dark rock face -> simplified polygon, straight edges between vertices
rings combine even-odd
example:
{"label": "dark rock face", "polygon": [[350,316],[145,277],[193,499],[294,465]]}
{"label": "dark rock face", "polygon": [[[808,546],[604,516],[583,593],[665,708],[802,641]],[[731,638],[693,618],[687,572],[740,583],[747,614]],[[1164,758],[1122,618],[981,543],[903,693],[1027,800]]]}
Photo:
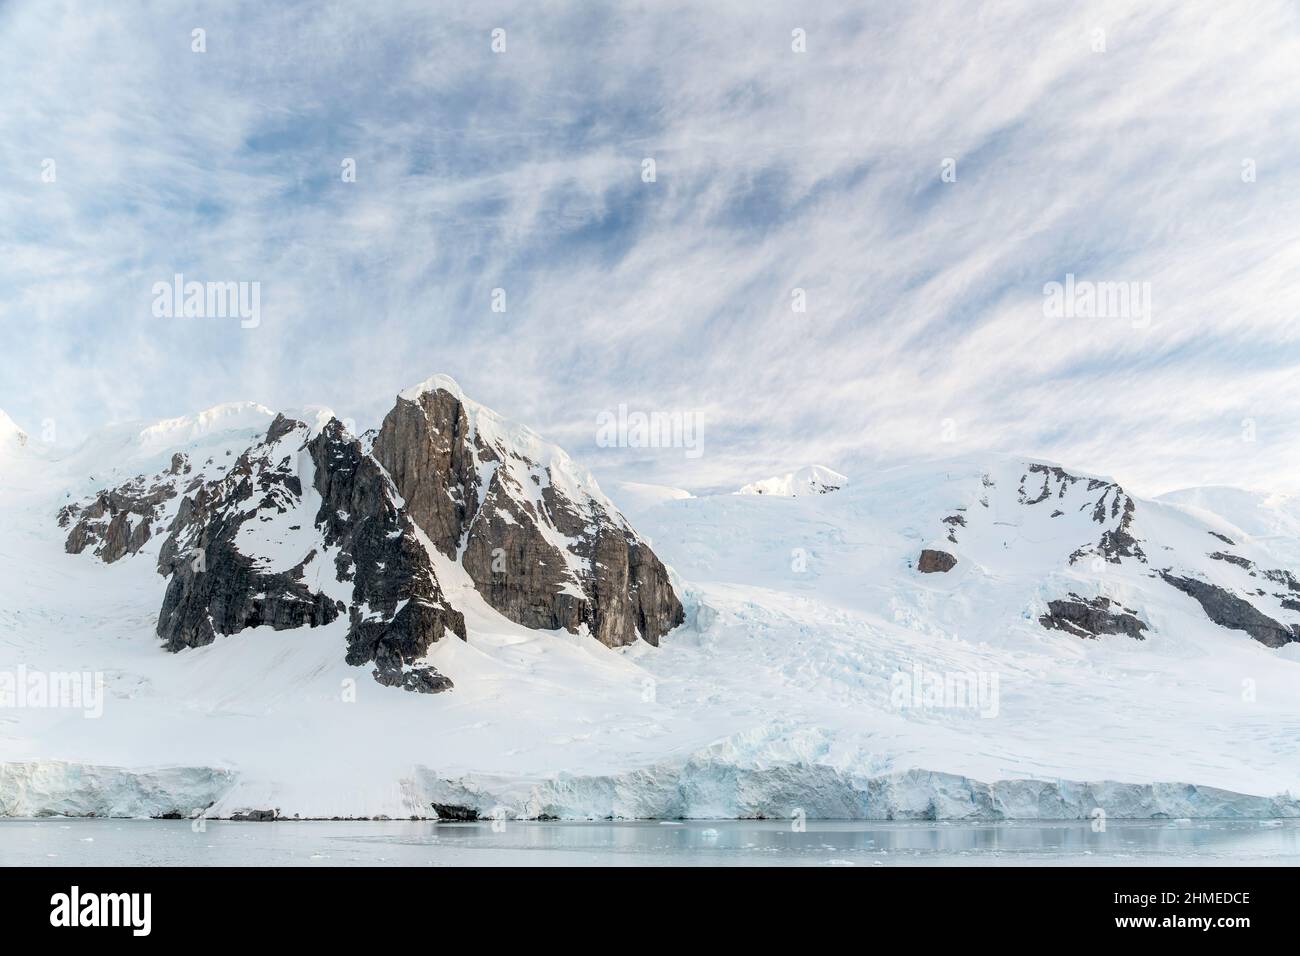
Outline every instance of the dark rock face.
{"label": "dark rock face", "polygon": [[273,822],[280,817],[278,809],[246,809],[233,812],[230,817],[230,821],[249,822]]}
{"label": "dark rock face", "polygon": [[1073,564],[1090,555],[1095,555],[1112,564],[1117,564],[1127,557],[1145,563],[1147,558],[1137,538],[1133,535],[1132,530],[1136,509],[1134,501],[1119,485],[1090,479],[1087,487],[1089,491],[1101,489],[1103,494],[1092,504],[1092,519],[1103,526],[1114,521],[1114,526],[1104,531],[1095,546],[1081,547],[1071,554],[1069,563]]}
{"label": "dark rock face", "polygon": [[1253,562],[1243,557],[1222,552],[1214,552],[1209,555],[1210,559],[1222,561],[1233,564],[1246,570],[1251,570],[1254,566]]}
{"label": "dark rock face", "polygon": [[1100,634],[1121,634],[1143,641],[1146,625],[1137,618],[1134,610],[1120,605],[1101,595],[1087,600],[1072,592],[1067,599],[1048,601],[1049,614],[1039,617],[1040,624],[1049,629],[1058,629],[1082,638],[1096,639]]}
{"label": "dark rock face", "polygon": [[1246,632],[1253,638],[1271,648],[1276,648],[1300,640],[1300,628],[1290,627],[1265,615],[1248,602],[1225,589],[1195,578],[1175,576],[1167,571],[1161,571],[1160,575],[1166,582],[1197,600],[1212,621],[1221,626]]}
{"label": "dark rock face", "polygon": [[[1098,545],[1098,551],[1109,563],[1120,563],[1121,558],[1129,556],[1145,563],[1146,557],[1138,542],[1131,532],[1131,528],[1135,511],[1135,503],[1115,485],[1116,492],[1112,502],[1111,517],[1120,516],[1119,526],[1103,533]],[[1095,515],[1093,516],[1100,522],[1106,519]],[[1104,497],[1097,507],[1102,508],[1104,504]],[[1122,515],[1120,512],[1122,498]]]}
{"label": "dark rock face", "polygon": [[957,563],[955,556],[941,550],[923,549],[920,554],[917,567],[919,572],[926,573],[946,572],[952,569]]}
{"label": "dark rock face", "polygon": [[1273,583],[1285,586],[1289,592],[1300,593],[1300,581],[1289,571],[1281,569],[1274,569],[1272,570],[1265,570],[1262,572],[1265,578]]}
{"label": "dark rock face", "polygon": [[303,582],[305,566],[317,557],[314,552],[295,567],[279,572],[267,571],[235,545],[244,525],[289,512],[302,499],[301,481],[291,465],[294,454],[277,439],[251,447],[221,480],[202,486],[182,507],[160,554],[160,571],[170,576],[156,630],[169,651],[212,644],[218,634],[229,635],[250,627],[268,625],[277,630],[328,624],[343,610],[324,594],[314,592]]}
{"label": "dark rock face", "polygon": [[187,456],[175,454],[167,470],[153,477],[139,476],[115,488],[101,490],[87,503],[66,505],[57,513],[59,527],[71,527],[64,549],[71,554],[80,554],[89,549],[107,564],[138,552],[161,528],[168,502],[177,497],[186,475],[192,471]]}
{"label": "dark rock face", "polygon": [[391,476],[412,518],[444,556],[460,561],[487,602],[510,619],[527,627],[576,631],[583,625],[606,646],[624,646],[641,638],[653,644],[685,618],[662,563],[606,500],[574,479],[573,466],[560,451],[468,404],[448,389],[438,387],[399,399],[375,439],[374,455]]}
{"label": "dark rock face", "polygon": [[943,523],[949,527],[947,535],[947,540],[955,545],[958,541],[955,530],[959,527],[966,527],[966,518],[959,514],[948,516],[942,519]]}
{"label": "dark rock face", "polygon": [[[374,662],[374,677],[382,684],[427,692],[449,689],[451,681],[431,669],[414,663],[449,630],[464,639],[464,618],[447,604],[434,576],[432,565],[384,472],[333,419],[313,438],[304,424],[278,416],[263,442],[247,450],[221,480],[205,484],[183,502],[160,557],[160,571],[171,576],[156,629],[170,651],[205,645],[223,635],[266,624],[277,630],[329,624],[345,612],[349,618],[346,659],[353,666]],[[351,592],[350,605],[307,584],[309,567],[313,581],[332,580]],[[314,514],[305,513],[303,477],[307,464],[321,503]],[[269,557],[288,548],[298,562],[289,568],[275,569],[286,560]],[[306,524],[316,531],[309,546],[293,535]]]}
{"label": "dark rock face", "polygon": [[471,435],[465,406],[445,390],[425,393],[417,403],[399,398],[397,405],[385,418],[374,445],[373,453],[391,476],[405,502],[406,511],[442,553],[454,559],[468,523],[478,511],[480,491],[476,457],[489,464],[495,461],[494,453]]}
{"label": "dark rock face", "polygon": [[[1064,499],[1075,484],[1086,481],[1088,492],[1108,485],[1104,482],[1084,478],[1070,474],[1060,467],[1037,463],[1030,463],[1026,473],[1021,476],[1018,492],[1018,500],[1020,504],[1031,505],[1039,504],[1051,498]],[[1040,477],[1042,483],[1035,493],[1032,488]],[[993,485],[986,477],[985,487]]]}
{"label": "dark rock face", "polygon": [[[1033,505],[1048,500],[1052,495],[1052,486],[1048,477],[1045,473],[1041,488],[1031,497],[1025,486],[1026,476],[1022,476],[1022,481],[1019,491],[1019,499],[1020,504]],[[1030,470],[1034,471],[1042,466],[1032,465]],[[1064,495],[1065,486],[1061,486],[1061,494]],[[1064,476],[1064,472],[1060,473]]]}
{"label": "dark rock face", "polygon": [[451,822],[472,822],[479,819],[478,809],[466,806],[449,804],[431,803],[440,821]]}
{"label": "dark rock face", "polygon": [[315,521],[326,546],[339,549],[335,562],[339,580],[353,582],[347,661],[352,665],[375,661],[375,678],[385,685],[426,692],[450,689],[450,680],[429,668],[411,666],[450,630],[463,640],[467,637],[463,616],[446,601],[437,582],[429,555],[419,540],[410,517],[398,507],[389,478],[372,457],[363,453],[360,443],[348,436],[342,424],[333,418],[307,447],[315,465],[315,487],[323,499]]}

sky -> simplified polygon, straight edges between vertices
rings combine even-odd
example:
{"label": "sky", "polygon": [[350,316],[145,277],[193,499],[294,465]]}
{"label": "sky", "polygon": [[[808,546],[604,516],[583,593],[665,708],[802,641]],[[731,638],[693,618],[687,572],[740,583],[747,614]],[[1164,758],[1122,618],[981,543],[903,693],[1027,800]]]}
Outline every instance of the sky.
{"label": "sky", "polygon": [[[0,407],[30,432],[70,446],[109,422],[169,417],[240,399],[282,408],[324,403],[364,427],[379,422],[400,389],[443,372],[479,401],[543,433],[606,478],[721,489],[816,462],[852,475],[901,462],[990,451],[1040,457],[1115,478],[1142,495],[1207,483],[1300,491],[1300,8],[1291,0],[1094,2],[586,3],[413,2],[109,4],[11,0],[0,6]],[[159,313],[156,286],[175,277],[257,288],[258,320]],[[599,428],[620,410],[684,423],[655,444]],[[1050,290],[1070,277],[1071,303],[1062,309]]]}

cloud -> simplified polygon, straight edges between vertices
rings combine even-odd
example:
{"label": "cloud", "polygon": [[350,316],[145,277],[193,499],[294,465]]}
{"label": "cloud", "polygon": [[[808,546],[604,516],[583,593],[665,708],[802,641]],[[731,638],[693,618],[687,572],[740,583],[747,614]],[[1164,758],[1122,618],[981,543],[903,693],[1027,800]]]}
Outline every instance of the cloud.
{"label": "cloud", "polygon": [[[379,418],[398,389],[440,370],[456,376],[472,396],[562,442],[605,476],[720,488],[815,461],[850,472],[906,459],[983,450],[1040,455],[1117,478],[1149,494],[1199,482],[1296,489],[1300,174],[1300,92],[1290,80],[1300,47],[1295,5],[1284,2],[1038,3],[997,4],[650,4],[232,4],[201,10],[185,3],[119,8],[27,1],[0,7],[0,313],[8,346],[0,356],[0,405],[22,424],[55,419],[67,441],[111,419],[163,417],[238,398],[286,408],[320,401],[364,422]],[[149,288],[179,272],[196,280],[261,282],[262,325],[152,317]],[[1042,287],[1070,273],[1085,281],[1150,283],[1151,319],[1047,317]],[[693,415],[702,423],[703,453],[598,446],[597,416],[616,407]],[[205,29],[207,52],[191,51],[193,29]],[[506,30],[506,52],[492,52],[492,29]],[[791,50],[793,29],[806,31],[806,53]],[[492,311],[493,289],[505,289],[507,311]],[[42,182],[43,160],[56,161],[56,181]]]}

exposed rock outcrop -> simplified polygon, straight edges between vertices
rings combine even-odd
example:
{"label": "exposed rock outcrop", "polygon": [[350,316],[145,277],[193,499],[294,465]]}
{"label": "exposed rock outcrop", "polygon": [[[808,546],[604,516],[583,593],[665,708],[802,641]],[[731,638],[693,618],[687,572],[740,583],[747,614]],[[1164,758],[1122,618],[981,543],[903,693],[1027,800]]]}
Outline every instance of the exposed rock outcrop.
{"label": "exposed rock outcrop", "polygon": [[1276,584],[1282,585],[1289,591],[1295,593],[1300,593],[1300,581],[1289,571],[1282,569],[1270,569],[1262,572],[1266,579]]}
{"label": "exposed rock outcrop", "polygon": [[479,820],[479,812],[476,808],[460,805],[436,803],[431,804],[440,821],[449,822],[472,822]]}
{"label": "exposed rock outcrop", "polygon": [[[1068,558],[1072,565],[1090,556],[1109,563],[1119,563],[1124,557],[1146,562],[1146,556],[1133,530],[1136,508],[1134,501],[1118,484],[1101,479],[1074,475],[1059,466],[1029,461],[1020,474],[1013,505],[1009,513],[1005,497],[994,523],[1006,528],[1018,528],[1028,515],[1041,512],[1054,519],[1085,513],[1103,529],[1098,537],[1073,545]],[[997,483],[989,473],[981,475],[982,490],[966,500],[987,510],[993,507],[993,498],[998,497]],[[959,544],[968,522],[964,514],[942,517],[947,541]]]}
{"label": "exposed rock outcrop", "polygon": [[917,567],[919,572],[926,573],[946,572],[952,569],[957,563],[957,558],[948,552],[932,549],[923,549],[920,554]]}
{"label": "exposed rock outcrop", "polygon": [[653,644],[685,618],[663,564],[595,485],[561,450],[465,398],[451,379],[437,378],[401,394],[384,421],[374,442],[374,454],[393,479],[411,517],[444,556],[461,562],[486,602],[512,620],[530,628],[578,630],[583,625],[606,646],[624,646],[641,638]]}
{"label": "exposed rock outcrop", "polygon": [[1147,626],[1137,617],[1134,609],[1124,607],[1104,596],[1085,599],[1072,591],[1066,599],[1048,601],[1048,614],[1040,616],[1039,621],[1046,628],[1062,630],[1079,637],[1094,639],[1103,634],[1122,634],[1141,641]]}
{"label": "exposed rock outcrop", "polygon": [[90,501],[66,505],[59,510],[57,517],[60,528],[72,526],[65,543],[65,551],[79,555],[88,549],[107,564],[138,552],[155,534],[164,529],[167,519],[167,504],[177,497],[182,488],[200,483],[200,479],[189,479],[193,467],[185,455],[178,453],[172,457],[169,469],[153,477],[139,476],[115,488],[100,490]]}
{"label": "exposed rock outcrop", "polygon": [[[1131,531],[1136,506],[1132,499],[1115,485],[1115,494],[1112,500],[1111,517],[1115,517],[1122,505],[1118,526],[1104,532],[1098,544],[1098,553],[1109,563],[1119,563],[1122,557],[1130,557],[1142,562],[1146,561],[1145,553]],[[1104,507],[1104,497],[1098,508]],[[1099,522],[1105,519],[1099,516]]]}
{"label": "exposed rock outcrop", "polygon": [[1300,627],[1288,626],[1267,616],[1247,601],[1224,588],[1195,578],[1175,575],[1162,570],[1159,575],[1172,586],[1194,598],[1213,622],[1227,628],[1244,631],[1253,638],[1269,647],[1276,648],[1300,640]]}
{"label": "exposed rock outcrop", "polygon": [[273,822],[279,818],[279,811],[275,809],[243,809],[232,812],[229,820],[237,822]]}
{"label": "exposed rock outcrop", "polygon": [[1252,570],[1254,566],[1253,562],[1243,557],[1222,552],[1215,552],[1208,555],[1211,559],[1233,564],[1248,571]]}
{"label": "exposed rock outcrop", "polygon": [[1089,491],[1101,489],[1102,493],[1092,505],[1092,517],[1095,522],[1102,525],[1113,523],[1112,527],[1106,529],[1095,546],[1079,548],[1070,558],[1072,564],[1089,555],[1096,555],[1108,563],[1117,564],[1124,558],[1132,558],[1140,562],[1146,562],[1146,556],[1132,530],[1137,506],[1119,485],[1092,479],[1087,486]]}

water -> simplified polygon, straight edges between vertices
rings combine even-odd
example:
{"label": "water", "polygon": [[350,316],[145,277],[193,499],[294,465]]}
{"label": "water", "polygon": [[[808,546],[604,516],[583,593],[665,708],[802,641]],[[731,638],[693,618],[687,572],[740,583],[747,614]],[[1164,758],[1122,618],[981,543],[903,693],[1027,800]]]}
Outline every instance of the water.
{"label": "water", "polygon": [[1300,865],[1300,821],[1110,821],[1103,833],[1094,832],[1088,822],[960,823],[809,822],[801,833],[789,821],[645,822],[527,822],[444,824],[394,821],[241,823],[208,820],[200,832],[188,821],[53,819],[0,821],[0,865],[182,865],[301,866],[628,865],[872,866],[1040,864],[1051,865],[1180,865],[1195,864]]}

